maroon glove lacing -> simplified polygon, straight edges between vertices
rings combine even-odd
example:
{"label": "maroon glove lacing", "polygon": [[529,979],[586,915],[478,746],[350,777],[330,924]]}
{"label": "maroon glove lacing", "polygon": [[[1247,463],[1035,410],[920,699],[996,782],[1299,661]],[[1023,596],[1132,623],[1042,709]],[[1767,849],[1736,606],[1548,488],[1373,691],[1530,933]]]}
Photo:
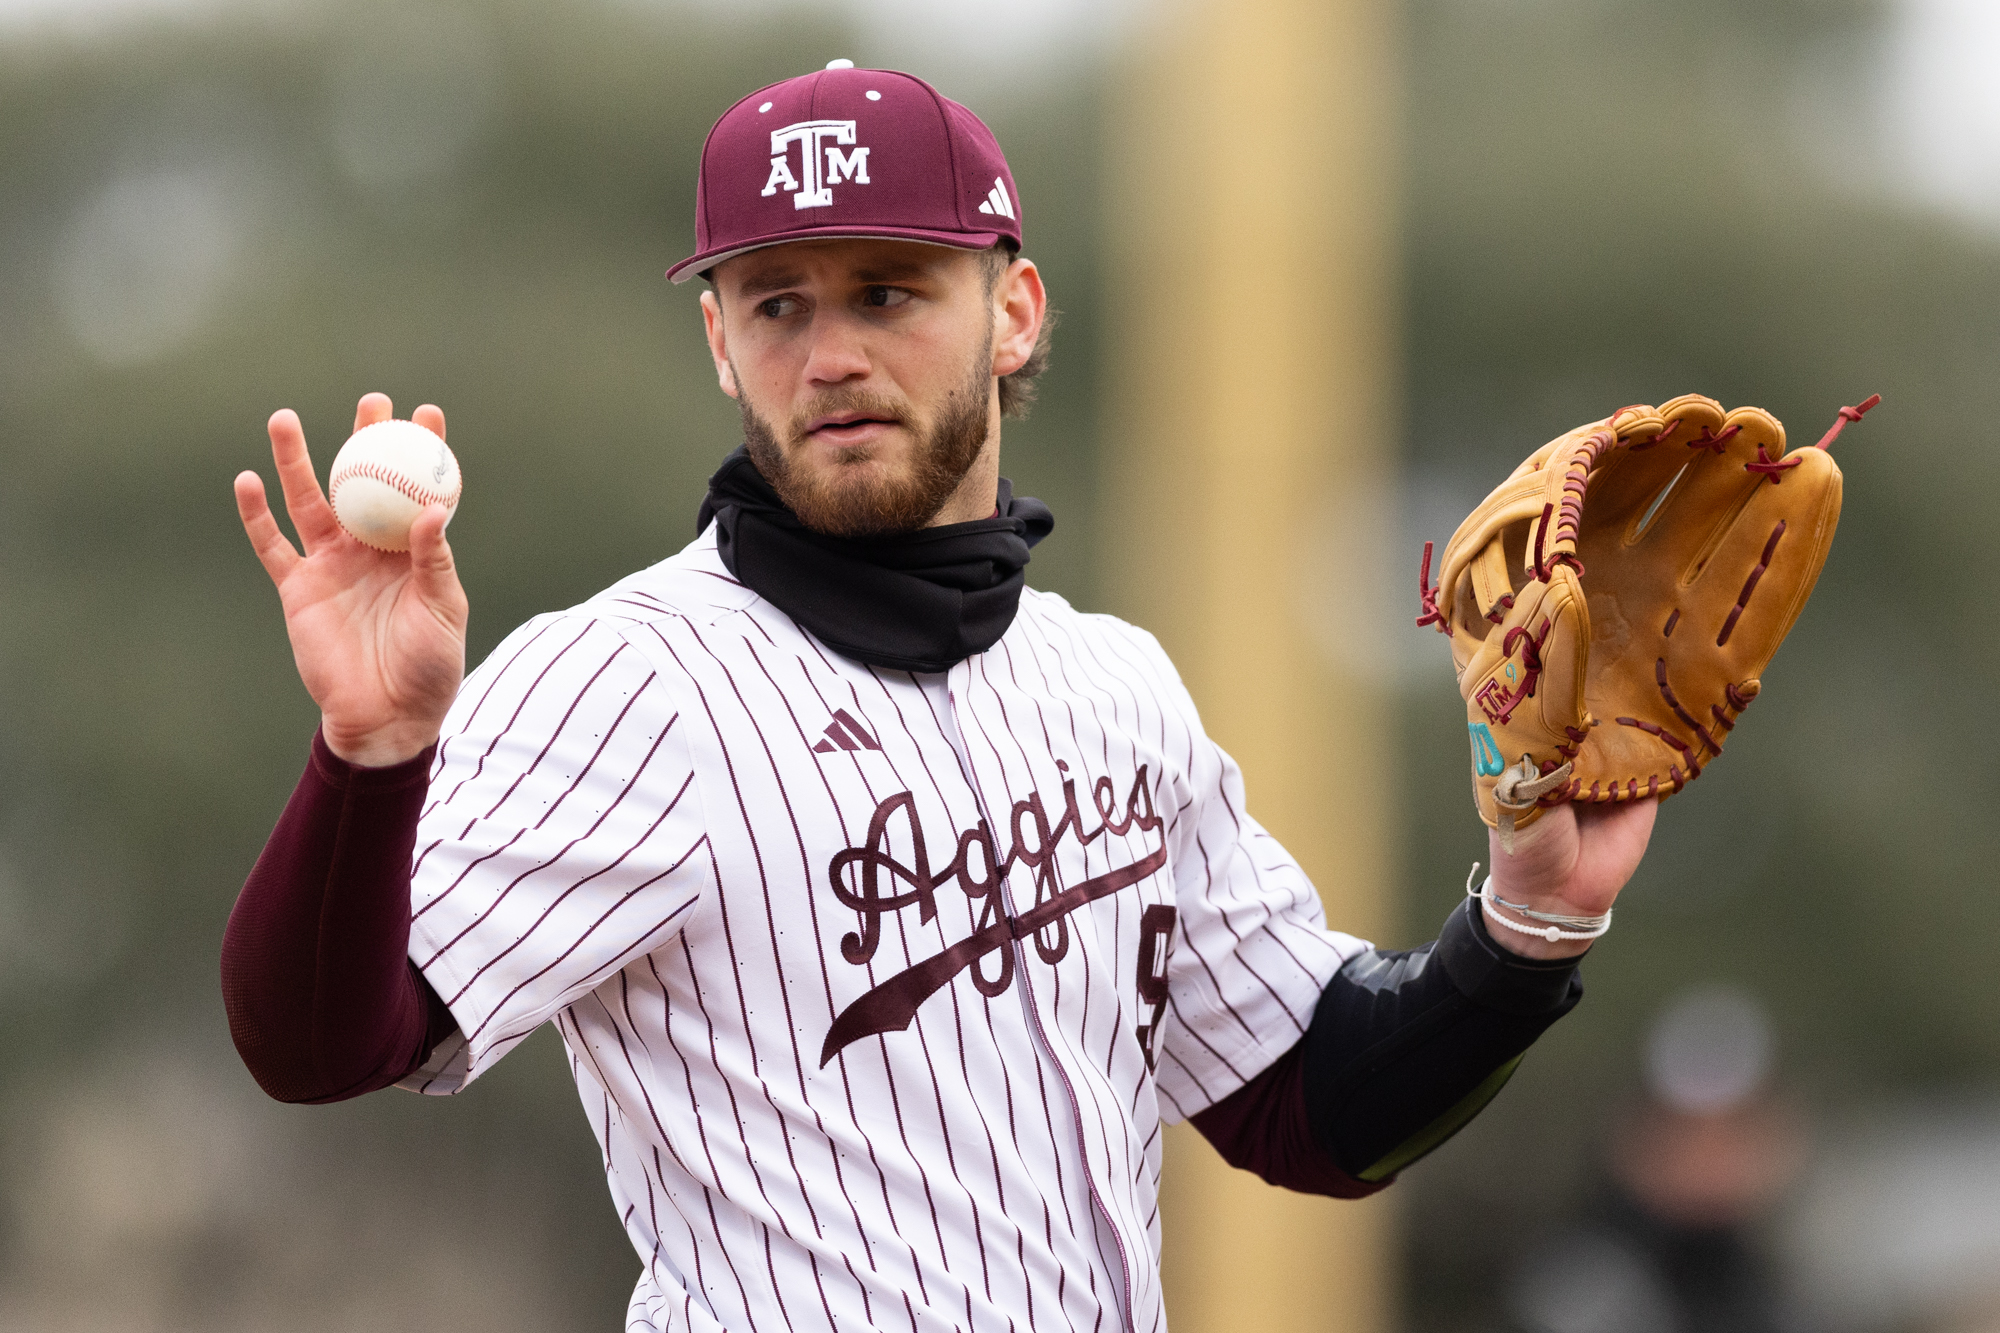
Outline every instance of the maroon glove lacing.
{"label": "maroon glove lacing", "polygon": [[1421,613],[1415,623],[1419,627],[1435,624],[1443,635],[1451,636],[1452,632],[1446,614],[1438,607],[1437,595],[1442,585],[1430,585],[1430,573],[1433,550],[1433,543],[1425,541],[1420,568],[1419,590]]}
{"label": "maroon glove lacing", "polygon": [[1516,626],[1508,630],[1502,645],[1503,657],[1511,657],[1517,644],[1522,645],[1523,678],[1517,690],[1503,702],[1493,720],[1499,724],[1506,724],[1519,704],[1534,694],[1543,665],[1539,650],[1551,631],[1552,623],[1548,618],[1544,618],[1538,633],[1531,634],[1525,626]]}
{"label": "maroon glove lacing", "polygon": [[[1840,409],[1834,424],[1813,447],[1828,450],[1849,422],[1858,422],[1867,412],[1880,403],[1882,397],[1876,393],[1857,406],[1845,406]],[[1769,476],[1774,485],[1779,483],[1781,473],[1799,465],[1804,460],[1796,455],[1779,460],[1771,458],[1764,446],[1759,444],[1757,460],[1745,464],[1745,470],[1752,473]]]}

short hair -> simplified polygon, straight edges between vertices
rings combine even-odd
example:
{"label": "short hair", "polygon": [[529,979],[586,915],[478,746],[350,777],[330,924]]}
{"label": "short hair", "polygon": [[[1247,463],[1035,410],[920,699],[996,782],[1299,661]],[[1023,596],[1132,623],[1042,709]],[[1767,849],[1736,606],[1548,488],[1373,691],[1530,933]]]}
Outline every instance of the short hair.
{"label": "short hair", "polygon": [[[1051,308],[1046,311],[1035,345],[1026,361],[1015,371],[999,378],[998,388],[1000,409],[1004,417],[1019,419],[1027,416],[1037,394],[1037,379],[1049,366],[1051,335],[1059,320],[1059,312]],[[1018,251],[1011,241],[1002,239],[982,253],[988,296],[993,293],[1000,278],[1018,255]]]}

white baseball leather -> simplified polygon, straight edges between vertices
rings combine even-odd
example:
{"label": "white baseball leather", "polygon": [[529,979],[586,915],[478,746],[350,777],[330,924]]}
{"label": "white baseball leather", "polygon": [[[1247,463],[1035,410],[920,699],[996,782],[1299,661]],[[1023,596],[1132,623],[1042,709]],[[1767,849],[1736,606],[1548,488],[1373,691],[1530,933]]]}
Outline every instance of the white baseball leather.
{"label": "white baseball leather", "polygon": [[355,539],[382,551],[398,552],[408,550],[410,526],[426,506],[441,505],[455,513],[463,489],[458,463],[442,438],[424,427],[408,420],[385,420],[355,431],[336,456],[329,476],[328,495],[338,521]]}

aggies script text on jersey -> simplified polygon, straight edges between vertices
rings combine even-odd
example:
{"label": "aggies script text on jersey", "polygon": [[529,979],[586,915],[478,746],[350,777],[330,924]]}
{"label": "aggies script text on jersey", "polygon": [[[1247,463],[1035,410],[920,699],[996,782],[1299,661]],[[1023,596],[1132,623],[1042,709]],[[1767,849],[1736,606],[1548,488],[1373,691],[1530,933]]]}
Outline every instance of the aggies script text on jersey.
{"label": "aggies script text on jersey", "polygon": [[1153,1330],[1163,1325],[1157,1268],[1160,1129],[1235,1091],[1298,1041],[1329,978],[1363,943],[1325,929],[1315,893],[1290,856],[1246,815],[1238,769],[1203,733],[1191,701],[1151,636],[1031,590],[998,645],[934,677],[873,669],[830,654],[723,568],[709,532],[683,552],[575,609],[525,624],[467,681],[446,727],[416,848],[411,954],[460,1026],[406,1087],[456,1092],[544,1021],[558,1022],[626,1230],[645,1262],[630,1326],[653,1329],[858,1327],[997,1330],[1020,1327]]}

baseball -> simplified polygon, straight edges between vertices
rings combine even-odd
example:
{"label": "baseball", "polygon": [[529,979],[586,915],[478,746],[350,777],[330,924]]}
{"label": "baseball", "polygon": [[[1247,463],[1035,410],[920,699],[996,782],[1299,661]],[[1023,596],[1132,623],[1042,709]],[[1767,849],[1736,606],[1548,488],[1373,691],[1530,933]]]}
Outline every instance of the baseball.
{"label": "baseball", "polygon": [[415,422],[391,419],[369,425],[354,433],[338,452],[329,475],[328,496],[339,523],[352,537],[380,551],[399,552],[408,550],[411,524],[424,508],[435,503],[455,512],[461,495],[461,476],[457,461],[441,437]]}

